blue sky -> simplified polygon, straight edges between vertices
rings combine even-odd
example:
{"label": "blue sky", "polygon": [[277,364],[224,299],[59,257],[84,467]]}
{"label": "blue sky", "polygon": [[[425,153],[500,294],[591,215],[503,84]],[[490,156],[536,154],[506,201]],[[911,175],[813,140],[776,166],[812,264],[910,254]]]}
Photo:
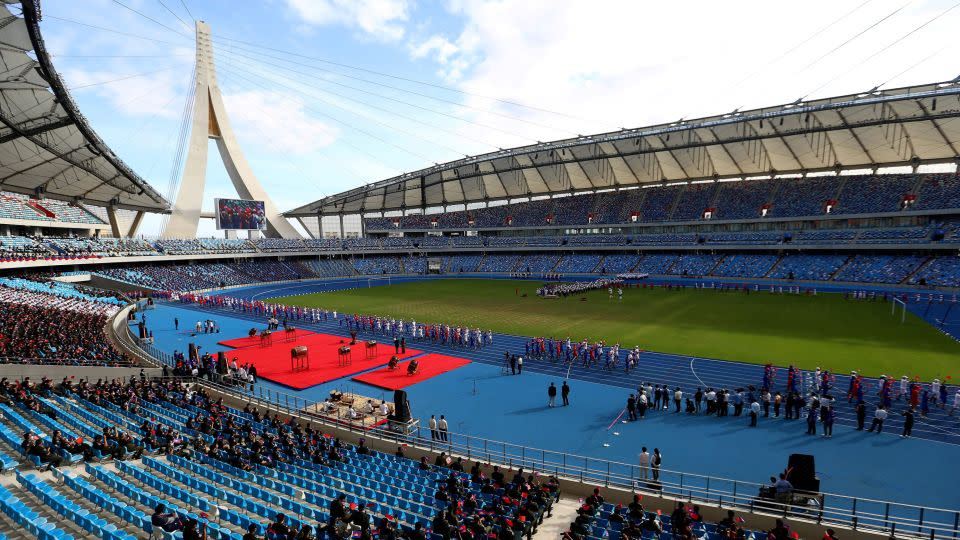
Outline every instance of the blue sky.
{"label": "blue sky", "polygon": [[[219,80],[234,127],[251,165],[282,211],[352,187],[455,158],[537,141],[670,121],[844,93],[954,79],[960,72],[954,61],[960,48],[952,34],[960,19],[956,1],[880,0],[777,2],[747,0],[733,3],[683,0],[657,4],[637,1],[455,0],[428,2],[411,0],[93,0],[44,0],[42,30],[57,67],[92,125],[126,162],[164,194],[180,173],[176,163],[178,132],[193,62],[192,18],[206,20],[212,27]],[[211,147],[206,200],[236,195]],[[156,234],[159,220],[148,220],[142,233]],[[203,224],[202,233],[212,234],[212,224]]]}

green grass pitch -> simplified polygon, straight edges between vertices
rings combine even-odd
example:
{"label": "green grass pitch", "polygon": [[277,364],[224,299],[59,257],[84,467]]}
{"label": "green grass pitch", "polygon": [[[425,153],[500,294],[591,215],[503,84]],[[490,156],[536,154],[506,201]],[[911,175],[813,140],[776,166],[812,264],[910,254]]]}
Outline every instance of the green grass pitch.
{"label": "green grass pitch", "polygon": [[497,280],[435,280],[272,299],[280,303],[334,309],[340,312],[399,317],[419,321],[469,325],[517,335],[601,339],[627,347],[638,345],[643,349],[677,354],[758,363],[792,364],[808,369],[819,367],[843,374],[855,369],[867,375],[918,375],[925,380],[954,374],[957,370],[960,345],[909,312],[904,324],[891,315],[890,303],[844,300],[840,294],[821,294],[815,297],[701,290],[627,289],[622,301],[610,300],[605,290],[563,299],[543,299],[535,296],[536,282]]}

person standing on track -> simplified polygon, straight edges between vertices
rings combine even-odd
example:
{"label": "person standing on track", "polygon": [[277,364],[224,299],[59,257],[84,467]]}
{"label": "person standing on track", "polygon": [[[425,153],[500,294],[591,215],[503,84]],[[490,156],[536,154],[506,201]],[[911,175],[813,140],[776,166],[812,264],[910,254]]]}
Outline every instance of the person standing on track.
{"label": "person standing on track", "polygon": [[868,431],[873,433],[875,429],[878,434],[882,432],[884,420],[887,418],[888,414],[883,405],[878,405],[874,417],[871,427]]}
{"label": "person standing on track", "polygon": [[[564,406],[569,406],[569,398],[570,388],[567,382],[564,381],[561,388],[561,393],[562,401]],[[958,391],[958,395],[960,395],[960,391]]]}
{"label": "person standing on track", "polygon": [[658,448],[655,448],[651,461],[652,476],[654,481],[658,481],[660,476],[660,471],[662,463],[662,456]]}
{"label": "person standing on track", "polygon": [[642,447],[641,453],[639,455],[639,473],[640,479],[645,480],[648,478],[648,472],[650,461],[650,456],[648,452],[646,447]]}
{"label": "person standing on track", "polygon": [[552,381],[548,388],[548,407],[552,408],[555,407],[556,398],[557,394],[557,389],[554,383]]}
{"label": "person standing on track", "polygon": [[429,422],[429,426],[431,434],[432,440],[439,440],[439,435],[437,429],[437,421],[435,415],[431,415]]}
{"label": "person standing on track", "polygon": [[447,442],[448,438],[448,423],[444,415],[441,415],[438,424],[439,437],[442,442]]}

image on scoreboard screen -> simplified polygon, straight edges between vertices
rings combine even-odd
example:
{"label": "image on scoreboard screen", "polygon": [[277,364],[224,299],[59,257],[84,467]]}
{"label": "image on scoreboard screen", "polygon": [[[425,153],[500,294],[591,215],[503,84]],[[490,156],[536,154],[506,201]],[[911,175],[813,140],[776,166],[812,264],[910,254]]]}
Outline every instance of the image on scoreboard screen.
{"label": "image on scoreboard screen", "polygon": [[263,230],[266,226],[264,201],[236,199],[226,199],[216,198],[215,203],[216,224],[218,230]]}

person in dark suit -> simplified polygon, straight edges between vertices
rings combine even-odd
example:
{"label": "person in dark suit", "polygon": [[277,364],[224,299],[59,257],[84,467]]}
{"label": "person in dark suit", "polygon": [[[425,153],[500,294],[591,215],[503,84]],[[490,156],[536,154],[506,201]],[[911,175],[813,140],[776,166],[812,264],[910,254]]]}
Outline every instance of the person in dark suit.
{"label": "person in dark suit", "polygon": [[563,405],[565,406],[569,405],[569,399],[570,387],[566,381],[564,381],[561,388],[561,394]]}
{"label": "person in dark suit", "polygon": [[856,410],[857,426],[857,431],[863,431],[864,427],[866,415],[866,406],[863,400],[857,402]]}

